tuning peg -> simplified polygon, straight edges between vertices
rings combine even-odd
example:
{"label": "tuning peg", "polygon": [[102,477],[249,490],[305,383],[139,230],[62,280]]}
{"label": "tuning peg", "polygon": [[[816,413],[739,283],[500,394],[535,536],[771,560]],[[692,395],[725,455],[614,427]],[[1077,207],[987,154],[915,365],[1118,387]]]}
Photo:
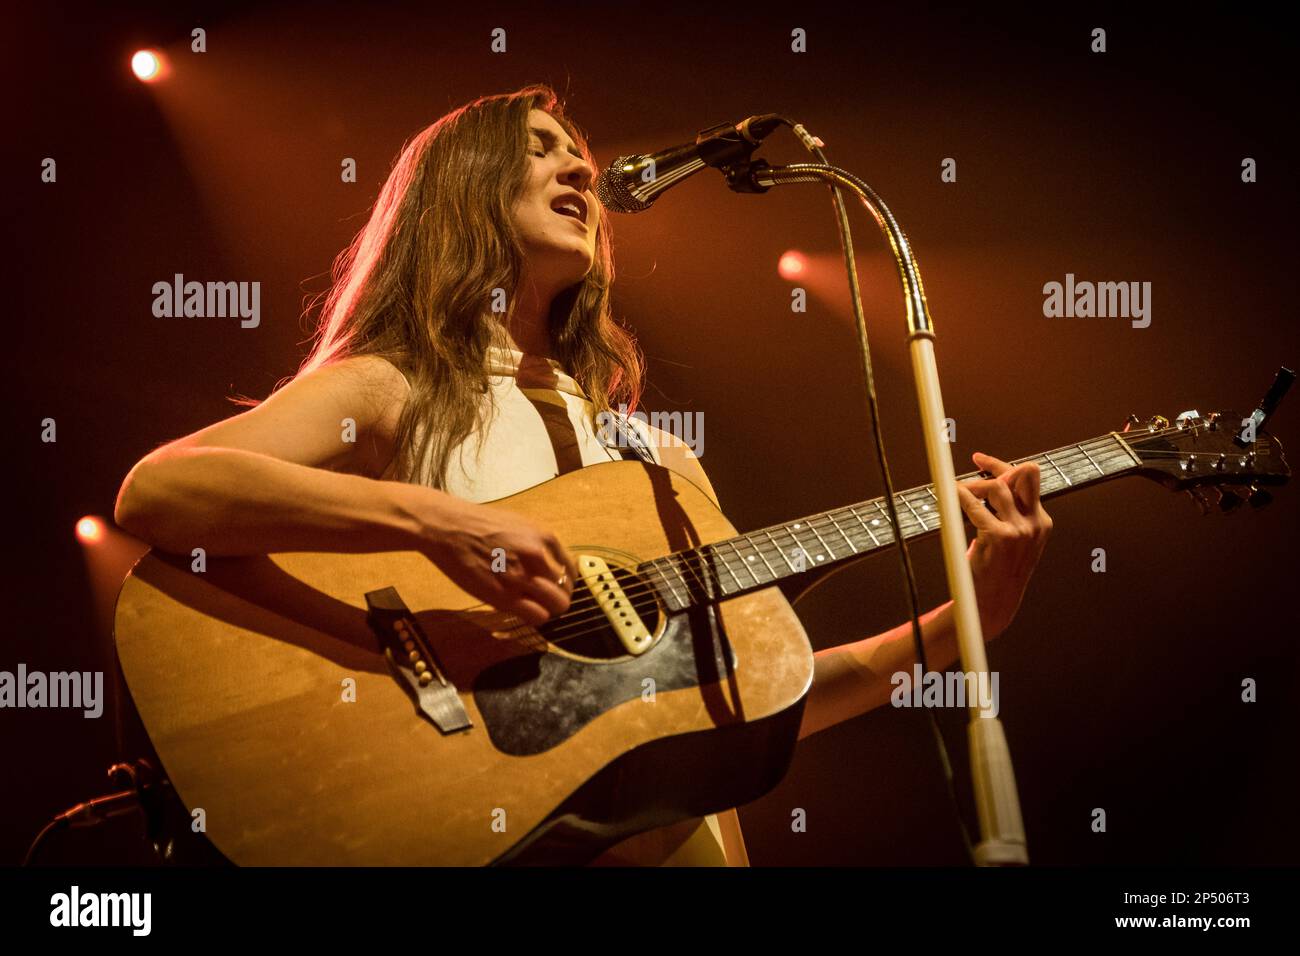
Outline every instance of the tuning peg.
{"label": "tuning peg", "polygon": [[1187,493],[1200,510],[1202,516],[1208,516],[1212,503],[1200,487],[1192,489],[1188,489]]}
{"label": "tuning peg", "polygon": [[1221,497],[1219,503],[1220,510],[1225,514],[1232,514],[1246,501],[1236,489],[1230,488],[1225,491],[1221,489]]}
{"label": "tuning peg", "polygon": [[1141,421],[1136,414],[1130,413],[1125,420],[1122,432],[1128,432],[1132,427],[1141,425]]}
{"label": "tuning peg", "polygon": [[1250,487],[1250,494],[1248,499],[1251,506],[1257,509],[1266,506],[1273,500],[1271,493],[1253,484]]}

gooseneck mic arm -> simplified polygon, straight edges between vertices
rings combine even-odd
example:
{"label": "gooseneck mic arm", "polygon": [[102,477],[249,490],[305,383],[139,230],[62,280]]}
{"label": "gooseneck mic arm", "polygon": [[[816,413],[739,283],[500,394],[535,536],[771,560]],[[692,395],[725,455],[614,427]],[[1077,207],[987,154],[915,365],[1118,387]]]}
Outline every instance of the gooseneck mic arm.
{"label": "gooseneck mic arm", "polygon": [[[739,162],[724,170],[729,187],[738,192],[765,192],[771,186],[815,181],[845,188],[858,195],[881,229],[896,260],[905,301],[908,340],[933,487],[938,500],[942,546],[963,669],[981,680],[988,680],[988,664],[971,571],[965,556],[967,545],[950,444],[945,437],[945,419],[934,351],[935,333],[919,272],[908,238],[886,204],[867,183],[843,169],[825,163],[800,163],[773,167],[761,160]],[[969,704],[968,739],[972,773],[982,839],[973,852],[978,865],[1012,865],[1028,863],[1025,834],[1009,750],[999,718],[980,712],[978,700]],[[865,336],[858,302],[859,335]]]}

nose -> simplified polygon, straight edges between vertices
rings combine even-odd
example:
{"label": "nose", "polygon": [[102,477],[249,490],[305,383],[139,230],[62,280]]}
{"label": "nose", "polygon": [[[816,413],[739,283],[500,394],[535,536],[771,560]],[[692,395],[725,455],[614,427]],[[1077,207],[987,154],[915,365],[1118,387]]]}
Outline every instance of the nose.
{"label": "nose", "polygon": [[595,176],[595,170],[585,159],[569,154],[569,162],[559,171],[558,180],[580,192],[586,192]]}

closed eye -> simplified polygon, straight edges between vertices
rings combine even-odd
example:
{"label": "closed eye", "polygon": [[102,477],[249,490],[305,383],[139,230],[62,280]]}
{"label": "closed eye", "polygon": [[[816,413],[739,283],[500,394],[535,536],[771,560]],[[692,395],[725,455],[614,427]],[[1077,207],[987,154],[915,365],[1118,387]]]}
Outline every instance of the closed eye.
{"label": "closed eye", "polygon": [[[530,136],[551,149],[559,148],[559,142],[554,133],[547,129],[532,127],[528,131]],[[574,145],[570,145],[566,150],[572,155],[580,159],[585,159],[581,151]],[[543,148],[534,145],[532,149]],[[545,152],[533,155],[546,155]]]}

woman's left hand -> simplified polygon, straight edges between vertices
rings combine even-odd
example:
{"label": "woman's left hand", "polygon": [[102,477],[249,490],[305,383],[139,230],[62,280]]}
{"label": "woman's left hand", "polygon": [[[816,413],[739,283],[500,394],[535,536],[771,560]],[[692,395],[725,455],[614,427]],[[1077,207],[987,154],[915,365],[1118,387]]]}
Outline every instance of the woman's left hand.
{"label": "woman's left hand", "polygon": [[976,452],[972,458],[977,467],[992,474],[992,478],[958,482],[958,495],[962,508],[978,532],[968,551],[985,639],[992,639],[1004,631],[1016,614],[1028,582],[1048,540],[1053,523],[1040,502],[1040,471],[1036,463],[1028,462],[1015,466],[991,456]]}

